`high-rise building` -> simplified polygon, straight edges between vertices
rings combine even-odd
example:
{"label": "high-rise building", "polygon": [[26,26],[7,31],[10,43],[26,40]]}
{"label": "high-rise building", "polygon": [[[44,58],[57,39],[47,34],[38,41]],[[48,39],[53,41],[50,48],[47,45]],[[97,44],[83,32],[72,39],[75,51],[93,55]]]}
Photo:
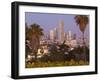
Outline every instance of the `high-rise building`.
{"label": "high-rise building", "polygon": [[64,21],[63,20],[59,22],[59,39],[61,43],[64,41]]}
{"label": "high-rise building", "polygon": [[72,40],[72,32],[70,31],[68,31],[68,40]]}
{"label": "high-rise building", "polygon": [[50,30],[50,40],[54,41],[55,39],[55,31],[54,30]]}
{"label": "high-rise building", "polygon": [[65,40],[68,40],[68,33],[66,32],[65,31],[64,36]]}
{"label": "high-rise building", "polygon": [[54,28],[55,38],[56,41],[58,38],[58,29],[56,28]]}

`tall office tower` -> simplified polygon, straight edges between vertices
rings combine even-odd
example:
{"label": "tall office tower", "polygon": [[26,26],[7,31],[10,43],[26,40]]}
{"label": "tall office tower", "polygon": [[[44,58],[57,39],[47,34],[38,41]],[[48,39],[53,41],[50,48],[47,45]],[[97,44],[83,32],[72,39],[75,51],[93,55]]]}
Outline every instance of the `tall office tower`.
{"label": "tall office tower", "polygon": [[72,32],[70,31],[68,31],[68,39],[69,41],[72,40]]}
{"label": "tall office tower", "polygon": [[64,21],[63,20],[59,22],[59,39],[61,43],[64,41]]}
{"label": "tall office tower", "polygon": [[64,39],[66,42],[67,38],[67,34],[68,33],[64,32]]}
{"label": "tall office tower", "polygon": [[55,31],[54,30],[50,30],[50,40],[54,41],[55,39]]}
{"label": "tall office tower", "polygon": [[55,38],[56,41],[58,38],[58,29],[56,28],[54,28]]}
{"label": "tall office tower", "polygon": [[65,35],[66,40],[68,40],[68,32],[66,32]]}
{"label": "tall office tower", "polygon": [[66,33],[64,31],[64,39],[66,39]]}

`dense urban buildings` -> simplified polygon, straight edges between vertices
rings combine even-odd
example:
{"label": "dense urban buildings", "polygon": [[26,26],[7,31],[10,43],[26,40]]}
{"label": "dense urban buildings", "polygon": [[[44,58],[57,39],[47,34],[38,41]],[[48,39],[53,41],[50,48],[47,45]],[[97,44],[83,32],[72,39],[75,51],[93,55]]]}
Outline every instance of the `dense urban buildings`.
{"label": "dense urban buildings", "polygon": [[[54,27],[53,29],[49,31],[49,34],[47,34],[41,37],[40,44],[44,51],[43,55],[44,54],[48,54],[49,51],[47,50],[49,49],[48,45],[52,44],[56,43],[54,44],[59,45],[63,43],[71,48],[76,48],[78,46],[82,46],[82,38],[80,37],[79,39],[76,34],[70,30],[64,30],[64,21],[62,20],[58,23],[58,27]],[[89,42],[87,38],[85,38],[85,42],[88,47],[89,47]],[[38,51],[38,54],[42,54],[40,52],[41,47]]]}

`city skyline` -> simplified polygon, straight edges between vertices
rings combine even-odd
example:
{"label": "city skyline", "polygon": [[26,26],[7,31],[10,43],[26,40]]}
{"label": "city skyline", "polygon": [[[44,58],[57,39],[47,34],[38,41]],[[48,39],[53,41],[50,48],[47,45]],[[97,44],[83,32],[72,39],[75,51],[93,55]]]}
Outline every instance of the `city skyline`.
{"label": "city skyline", "polygon": [[[87,22],[85,26],[84,26],[85,22],[86,21],[84,17],[85,17],[89,20],[90,19],[86,15],[82,16],[83,15],[79,16],[75,15],[63,14],[43,13],[38,13],[26,12],[25,15],[25,24],[26,30],[25,28],[26,34],[25,32],[26,36],[25,42],[26,44],[25,50],[26,48],[26,63],[25,67],[28,68],[30,67],[29,61],[33,62],[31,67],[47,67],[62,66],[60,65],[67,66],[72,66],[72,62],[73,64],[73,66],[79,65],[80,67],[81,60],[83,64],[81,65],[89,65],[89,51],[90,47],[89,40],[89,22]],[[84,34],[82,30],[83,26],[86,27],[86,29],[84,30]],[[78,17],[79,22],[74,18],[77,17]],[[79,25],[83,25],[81,26]],[[74,64],[73,62],[74,60]],[[68,63],[69,61],[69,65]]]}
{"label": "city skyline", "polygon": [[[77,15],[67,14],[58,14],[44,13],[37,13],[25,12],[25,22],[26,22],[28,26],[34,23],[38,24],[43,28],[44,32],[44,33],[49,35],[50,30],[54,29],[55,28],[59,28],[59,22],[62,21],[63,21],[64,25],[64,32],[66,32],[71,31],[76,34],[77,37],[81,37],[81,32],[78,25],[76,23],[74,17]],[[89,24],[88,24],[85,31],[85,37],[88,37],[89,39]]]}

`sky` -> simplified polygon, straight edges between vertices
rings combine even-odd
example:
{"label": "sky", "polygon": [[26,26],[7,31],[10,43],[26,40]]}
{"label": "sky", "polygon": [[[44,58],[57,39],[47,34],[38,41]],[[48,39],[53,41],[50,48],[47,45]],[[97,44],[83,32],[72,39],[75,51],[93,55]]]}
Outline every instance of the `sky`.
{"label": "sky", "polygon": [[[76,16],[73,14],[62,14],[48,13],[39,13],[29,12],[25,12],[25,24],[26,22],[28,26],[29,26],[34,23],[39,24],[43,29],[45,33],[45,34],[49,34],[49,31],[55,28],[58,28],[59,26],[59,22],[63,20],[64,22],[64,32],[72,31],[73,34],[76,34],[77,37],[81,37],[82,34],[80,30],[78,25],[76,23],[74,17]],[[89,37],[89,24],[88,24],[85,30],[85,37]]]}

